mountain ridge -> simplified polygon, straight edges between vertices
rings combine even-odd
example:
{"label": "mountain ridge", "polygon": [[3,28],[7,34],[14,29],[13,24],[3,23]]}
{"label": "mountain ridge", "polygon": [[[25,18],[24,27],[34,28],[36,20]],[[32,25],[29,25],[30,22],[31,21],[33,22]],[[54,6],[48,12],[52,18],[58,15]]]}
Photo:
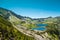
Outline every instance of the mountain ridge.
{"label": "mountain ridge", "polygon": [[[28,18],[32,20],[35,20],[42,21],[40,20],[44,21],[45,19],[52,18],[60,18],[60,16],[52,17],[51,16],[46,18],[32,18],[24,16],[18,15],[10,10],[8,10],[4,8],[0,7],[0,13],[1,15],[1,10],[5,10],[6,14],[5,17],[7,14],[7,16],[11,16],[10,15],[10,13],[20,19]],[[9,13],[9,14],[8,14],[8,13]]]}

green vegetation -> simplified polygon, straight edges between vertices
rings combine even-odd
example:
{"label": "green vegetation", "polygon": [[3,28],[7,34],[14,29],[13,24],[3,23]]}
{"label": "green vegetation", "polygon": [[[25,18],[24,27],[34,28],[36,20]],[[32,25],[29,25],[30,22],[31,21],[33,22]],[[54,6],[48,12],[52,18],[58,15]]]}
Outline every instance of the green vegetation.
{"label": "green vegetation", "polygon": [[59,29],[60,25],[60,22],[52,22],[54,23],[49,23],[47,27],[46,26],[47,30],[46,30],[50,37],[51,35],[51,38],[49,39],[54,40],[52,39],[56,40],[59,40],[60,36],[60,32],[59,34],[60,30],[60,27]]}
{"label": "green vegetation", "polygon": [[12,26],[12,24],[7,20],[0,16],[0,36],[1,40],[34,40],[34,38],[32,37],[30,37],[20,32]]}
{"label": "green vegetation", "polygon": [[[14,28],[11,23],[13,23],[15,26],[19,25],[20,26],[26,27],[28,30],[32,28],[34,28],[37,27],[36,24],[42,24],[43,23],[43,24],[48,24],[48,26],[46,26],[47,30],[43,32],[40,33],[40,32],[35,33],[41,36],[41,35],[44,35],[44,33],[47,33],[48,34],[48,37],[50,40],[59,40],[60,37],[60,17],[55,17],[54,19],[53,17],[49,17],[49,18],[41,18],[41,19],[39,18],[39,19],[33,19],[28,17],[24,17],[20,15],[20,16],[11,11],[3,8],[0,8],[0,15],[2,15],[0,16],[0,38],[1,38],[1,40],[34,40],[34,38],[32,37],[30,37],[20,32],[17,29]],[[12,22],[10,23],[10,22]]]}

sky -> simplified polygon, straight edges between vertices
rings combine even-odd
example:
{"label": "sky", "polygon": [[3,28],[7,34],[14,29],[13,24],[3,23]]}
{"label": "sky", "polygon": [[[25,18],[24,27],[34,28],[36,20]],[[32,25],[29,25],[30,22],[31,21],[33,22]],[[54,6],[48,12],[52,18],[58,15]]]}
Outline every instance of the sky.
{"label": "sky", "polygon": [[43,18],[51,16],[53,17],[60,16],[60,0],[0,0],[0,7],[8,9],[14,12],[19,15],[25,16],[33,18]]}

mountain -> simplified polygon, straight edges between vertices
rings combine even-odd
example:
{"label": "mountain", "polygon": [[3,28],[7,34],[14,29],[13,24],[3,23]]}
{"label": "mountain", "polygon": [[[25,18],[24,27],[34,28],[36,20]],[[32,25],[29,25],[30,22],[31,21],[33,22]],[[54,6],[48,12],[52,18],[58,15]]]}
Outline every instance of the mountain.
{"label": "mountain", "polygon": [[[60,17],[58,16],[59,17],[55,17],[41,18],[34,18],[34,19],[29,17],[25,17],[20,15],[18,15],[10,10],[3,8],[0,7],[0,38],[4,40],[59,40],[60,36],[60,32],[59,34],[60,30]],[[35,30],[31,30],[31,28],[37,28],[37,25],[35,24],[49,24],[46,26],[46,30],[45,31]]]}
{"label": "mountain", "polygon": [[[2,27],[3,29],[0,30],[4,30],[4,31],[1,31],[1,35],[3,35],[5,37],[4,35],[6,34],[3,34],[2,32],[4,32],[5,31],[5,27],[7,30],[6,31],[11,31],[11,32],[6,32],[7,34],[6,35],[8,35],[8,36],[6,36],[6,40],[13,40],[14,39],[14,40],[34,40],[34,37],[28,35],[30,35],[25,33],[25,32],[22,32],[26,30],[26,28],[21,26],[21,24],[26,24],[27,25],[26,22],[28,23],[27,20],[30,20],[30,18],[27,17],[23,17],[23,16],[18,15],[11,11],[3,8],[0,8],[0,22],[1,24],[0,25],[2,25],[2,26],[0,26],[0,27]],[[9,35],[14,36],[14,38],[12,37],[11,38],[13,38],[13,39],[11,39],[9,38],[10,36]],[[3,38],[5,40],[5,38]],[[3,24],[3,23],[5,23]],[[15,27],[15,26],[17,26]],[[14,32],[14,31],[16,31]],[[17,32],[15,33],[15,32]],[[24,18],[24,19],[23,18]],[[2,21],[2,22],[1,22]],[[26,21],[26,22],[25,22]],[[30,24],[30,23],[29,23]],[[6,25],[6,26],[5,26]],[[28,25],[29,26],[29,25]],[[25,30],[24,29],[25,29]],[[1,36],[2,37],[2,36]]]}
{"label": "mountain", "polygon": [[15,13],[11,11],[0,7],[0,15],[5,16],[3,17],[7,18],[12,15],[18,17],[16,18],[21,18],[19,19],[23,18],[23,16],[15,14]]}
{"label": "mountain", "polygon": [[3,40],[34,40],[34,38],[32,37],[30,37],[20,32],[15,28],[14,28],[10,22],[1,16],[0,17],[0,39]]}

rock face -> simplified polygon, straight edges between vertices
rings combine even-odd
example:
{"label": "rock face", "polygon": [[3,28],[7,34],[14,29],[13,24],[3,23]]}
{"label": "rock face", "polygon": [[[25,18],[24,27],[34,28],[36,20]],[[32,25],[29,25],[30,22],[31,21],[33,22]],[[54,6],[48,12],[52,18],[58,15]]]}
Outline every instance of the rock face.
{"label": "rock face", "polygon": [[[11,11],[6,9],[8,9],[0,8],[0,18],[2,18],[2,21],[4,19],[4,21],[2,22],[3,23],[3,22],[6,23],[8,21],[8,23],[6,25],[8,25],[9,27],[7,27],[8,28],[7,31],[8,31],[7,34],[11,34],[12,33],[12,34],[15,34],[13,35],[14,36],[14,40],[16,39],[18,39],[18,40],[60,40],[58,38],[57,35],[53,34],[53,36],[52,35],[50,35],[50,33],[49,33],[50,31],[49,32],[44,31],[42,32],[40,31],[40,32],[37,31],[37,32],[33,31],[25,27],[26,27],[21,25],[21,23],[20,22],[23,21],[22,23],[26,22],[26,20],[28,20],[27,25],[28,23],[31,23],[32,20],[35,20],[28,17],[27,18],[20,15],[15,14],[14,12]],[[1,26],[1,22],[0,22],[0,27],[3,27],[4,29],[1,28],[0,31],[1,31],[1,29],[4,30],[4,31],[2,31],[3,32],[5,31],[6,26],[5,28],[3,26]],[[47,20],[49,21],[52,20],[52,18],[45,18]],[[11,24],[12,25],[11,29],[9,29]],[[13,33],[12,30],[16,32]],[[11,33],[8,33],[9,32],[11,31]],[[8,20],[5,22],[5,20]],[[12,36],[12,35],[9,35]],[[54,39],[57,38],[57,39]],[[51,19],[49,20],[49,19]],[[11,23],[9,24],[9,23]],[[15,36],[17,36],[15,37]],[[53,37],[53,36],[55,36]],[[12,38],[13,39],[13,37]],[[44,18],[43,18],[44,19]],[[55,18],[54,18],[55,19]],[[1,20],[1,19],[0,19]],[[37,19],[38,20],[38,19]],[[40,20],[40,19],[39,19]],[[24,20],[24,21],[23,20]],[[42,20],[41,20],[42,21]],[[44,21],[44,20],[43,21]],[[4,24],[5,25],[5,24]],[[12,30],[11,29],[12,29]],[[9,31],[8,31],[9,30]],[[1,35],[0,35],[1,36]],[[4,36],[4,35],[3,35]],[[1,38],[1,37],[0,37]],[[7,37],[6,37],[7,38]],[[9,37],[8,37],[9,38]],[[8,39],[7,40],[8,40]]]}

